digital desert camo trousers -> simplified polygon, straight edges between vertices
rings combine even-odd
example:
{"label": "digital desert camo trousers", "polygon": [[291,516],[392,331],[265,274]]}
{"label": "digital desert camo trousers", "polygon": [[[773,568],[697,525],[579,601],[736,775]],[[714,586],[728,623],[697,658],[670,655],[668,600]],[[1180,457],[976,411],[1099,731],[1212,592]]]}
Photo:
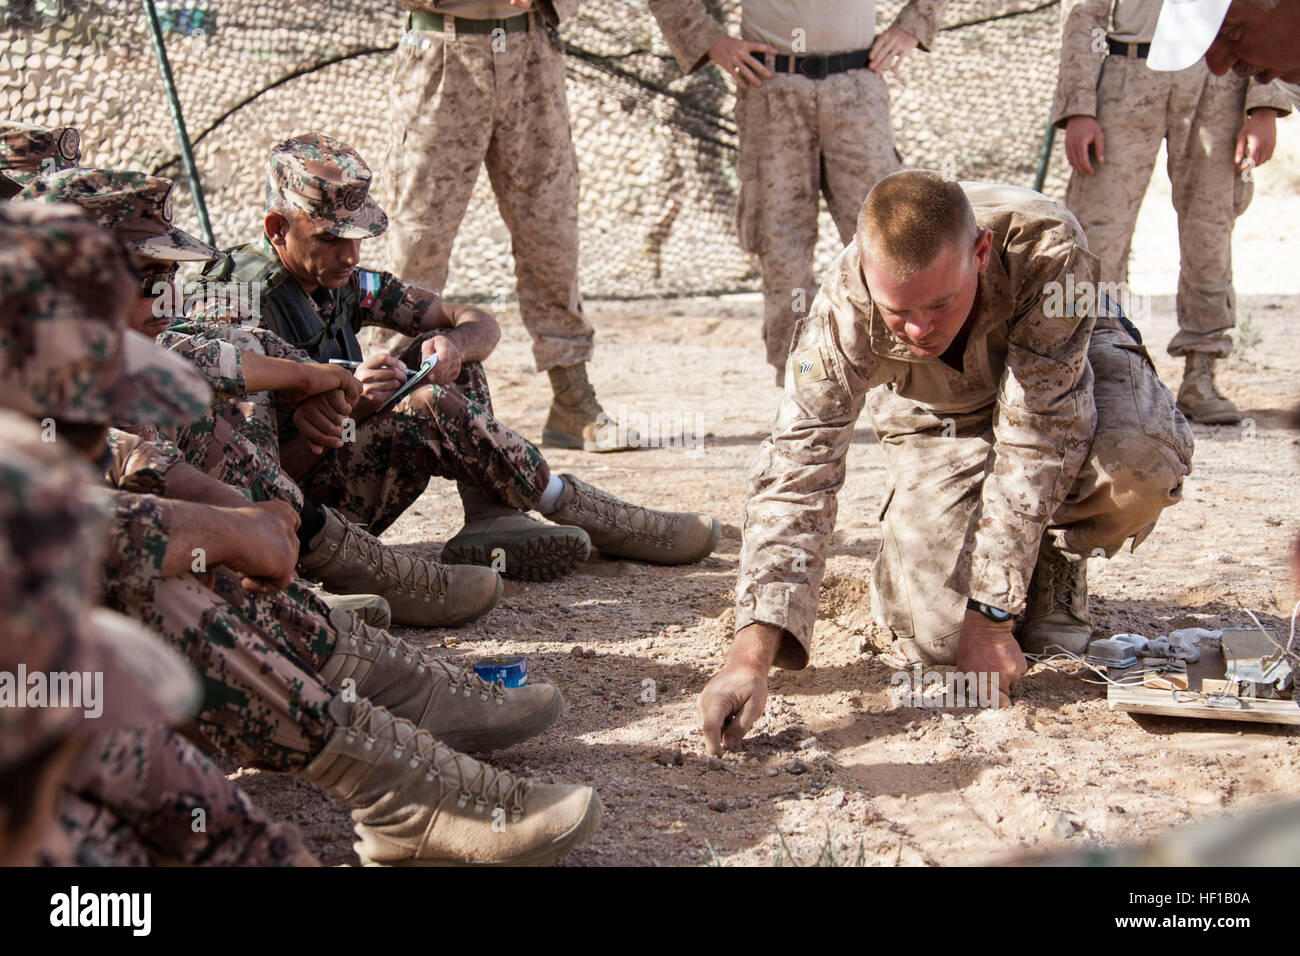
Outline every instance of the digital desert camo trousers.
{"label": "digital desert camo trousers", "polygon": [[[559,39],[533,14],[529,31],[495,36],[415,30],[405,32],[396,52],[391,95],[393,139],[385,168],[394,199],[390,208],[389,252],[393,274],[440,293],[446,283],[453,242],[464,217],[481,168],[486,165],[500,214],[510,232],[522,321],[533,340],[533,354],[538,371],[587,361],[592,357],[594,333],[583,312],[578,285],[578,165],[570,129],[565,86],[565,57]],[[365,346],[397,353],[411,340],[376,328]]]}
{"label": "digital desert camo trousers", "polygon": [[1176,306],[1179,329],[1167,348],[1174,357],[1195,351],[1225,358],[1233,348],[1228,332],[1235,324],[1235,294],[1232,282],[1231,243],[1235,219],[1249,206],[1254,184],[1242,177],[1234,162],[1235,140],[1243,122],[1248,81],[1233,74],[1216,78],[1201,62],[1186,70],[1170,73],[1151,71],[1142,59],[1110,55],[1103,63],[1097,91],[1097,118],[1104,136],[1105,160],[1090,177],[1073,171],[1064,202],[1084,228],[1090,249],[1101,261],[1100,282],[1126,283],[1133,232],[1162,140],[1166,141],[1173,203],[1178,218],[1180,261]]}
{"label": "digital desert camo trousers", "polygon": [[880,75],[863,68],[816,79],[778,72],[755,89],[739,90],[735,109],[738,129],[740,194],[736,218],[741,248],[759,256],[764,304],[763,335],[768,363],[783,371],[795,325],[807,313],[819,288],[813,260],[818,236],[819,198],[824,195],[842,242],[852,239],[861,206],[876,180],[902,167],[894,146],[888,89]]}

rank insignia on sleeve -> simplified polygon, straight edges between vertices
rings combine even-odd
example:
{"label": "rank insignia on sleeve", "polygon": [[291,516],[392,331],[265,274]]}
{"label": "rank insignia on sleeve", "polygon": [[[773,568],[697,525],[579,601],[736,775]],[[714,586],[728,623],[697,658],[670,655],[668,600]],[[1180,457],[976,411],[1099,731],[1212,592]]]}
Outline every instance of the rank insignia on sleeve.
{"label": "rank insignia on sleeve", "polygon": [[811,348],[795,355],[792,360],[796,386],[800,387],[824,380],[828,377],[825,368],[819,349]]}

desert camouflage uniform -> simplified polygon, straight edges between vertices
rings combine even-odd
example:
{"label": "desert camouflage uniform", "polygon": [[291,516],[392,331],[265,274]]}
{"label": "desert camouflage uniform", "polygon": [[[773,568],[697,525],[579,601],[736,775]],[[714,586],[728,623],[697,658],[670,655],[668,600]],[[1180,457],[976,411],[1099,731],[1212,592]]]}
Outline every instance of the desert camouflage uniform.
{"label": "desert camouflage uniform", "polygon": [[[189,743],[161,723],[176,716],[155,682],[144,683],[114,659],[121,657],[120,644],[102,645],[110,622],[103,611],[89,611],[98,594],[98,574],[107,538],[108,504],[85,463],[66,455],[62,445],[42,440],[42,429],[26,417],[0,410],[0,512],[6,532],[0,539],[4,641],[0,643],[0,669],[13,674],[19,661],[31,671],[103,672],[104,718],[87,721],[82,712],[68,708],[0,708],[0,766],[73,735],[84,740],[81,755],[66,773],[60,808],[36,852],[37,861],[55,865],[147,865],[156,854],[174,862],[216,865],[281,865],[309,860],[293,827],[272,823]],[[145,647],[134,653],[165,654],[165,649]],[[202,828],[196,830],[194,809],[203,810]]]}
{"label": "desert camouflage uniform", "polygon": [[[273,822],[192,744],[171,729],[160,725],[144,729],[125,728],[99,735],[87,748],[82,760],[84,768],[70,780],[57,816],[65,840],[57,841],[42,854],[49,865],[147,865],[160,863],[217,866],[276,866],[311,865],[314,861],[292,825]],[[58,855],[58,845],[74,847],[71,854]]]}
{"label": "desert camouflage uniform", "polygon": [[1130,536],[1136,547],[1151,530],[1162,508],[1179,501],[1192,456],[1192,434],[1141,345],[1105,310],[1094,315],[1087,302],[1061,302],[1065,292],[1095,281],[1097,265],[1074,218],[1062,207],[1026,189],[967,184],[978,224],[993,231],[993,254],[980,280],[976,315],[960,373],[938,359],[918,359],[885,327],[863,283],[856,244],[849,244],[825,282],[792,347],[784,401],[751,473],[739,577],[736,629],[758,620],[787,630],[776,664],[798,669],[807,663],[828,541],[834,525],[846,454],[859,416],[866,407],[885,453],[890,482],[882,510],[882,545],[872,573],[874,615],[899,638],[911,638],[937,663],[952,663],[967,597],[1017,614],[1023,610],[1041,539],[1050,527],[1062,549],[1076,557],[1112,556]]}
{"label": "desert camouflage uniform", "polygon": [[1091,176],[1072,172],[1065,202],[1083,224],[1091,251],[1099,257],[1102,283],[1126,283],[1133,231],[1162,139],[1166,141],[1173,202],[1179,221],[1180,271],[1177,295],[1178,331],[1167,348],[1174,357],[1194,352],[1225,358],[1233,347],[1227,331],[1235,325],[1235,295],[1232,284],[1231,239],[1235,219],[1248,207],[1254,187],[1234,163],[1235,141],[1248,112],[1269,107],[1283,116],[1291,111],[1288,98],[1275,83],[1263,85],[1232,74],[1216,78],[1202,60],[1182,71],[1166,73],[1151,71],[1140,56],[1108,55],[1107,37],[1132,45],[1150,42],[1162,0],[1072,0],[1065,12],[1062,55],[1053,120],[1062,129],[1072,115],[1095,116],[1104,134],[1105,159]]}
{"label": "desert camouflage uniform", "polygon": [[[549,468],[535,445],[494,418],[484,370],[479,363],[466,363],[455,384],[419,386],[390,409],[356,425],[355,440],[325,453],[299,481],[309,499],[328,505],[378,535],[421,495],[433,475],[476,484],[517,509],[535,508],[550,478]],[[343,289],[307,296],[283,267],[270,244],[264,240],[231,250],[227,264],[201,280],[191,313],[161,337],[160,342],[193,358],[205,345],[239,336],[235,323],[259,321],[262,347],[280,336],[277,355],[305,361],[361,357],[355,333],[364,326],[373,325],[419,335],[401,356],[410,368],[420,365],[420,347],[428,333],[421,333],[419,323],[433,301],[429,292],[384,272],[358,271]],[[242,320],[226,310],[209,311],[206,304],[220,299],[204,293],[233,275],[264,281],[259,312]],[[239,424],[257,416],[219,401],[215,413],[267,448],[262,424]],[[281,407],[277,421],[281,443],[296,435],[289,407]]]}
{"label": "desert camouflage uniform", "polygon": [[[876,180],[902,167],[893,140],[888,89],[881,75],[864,68],[832,74],[820,79],[779,71],[755,88],[737,90],[736,119],[739,138],[738,172],[740,180],[737,220],[741,248],[759,257],[764,300],[763,333],[769,365],[783,369],[794,327],[807,312],[818,290],[813,258],[818,234],[819,195],[824,195],[842,242],[852,239],[859,210]],[[708,64],[708,50],[728,33],[698,0],[650,0],[649,5],[680,67],[688,73]],[[928,51],[941,21],[947,0],[909,0],[892,25],[917,37],[921,49]],[[809,49],[799,56],[841,51]],[[792,53],[788,42],[779,48],[784,55]],[[746,41],[761,42],[757,36],[743,35]]]}
{"label": "desert camouflage uniform", "polygon": [[167,473],[180,457],[127,433],[113,432],[113,461],[105,477],[114,492],[116,516],[105,574],[105,592],[110,605],[147,625],[186,657],[203,682],[203,700],[196,718],[200,732],[212,747],[247,764],[282,770],[300,770],[323,746],[334,725],[326,710],[334,695],[315,675],[330,655],[339,633],[329,622],[329,609],[297,581],[284,591],[262,596],[242,589],[239,576],[225,568],[212,568],[210,587],[193,574],[163,577],[161,572],[174,518],[174,505],[164,497]]}
{"label": "desert camouflage uniform", "polygon": [[[185,357],[208,382],[215,397],[210,411],[182,428],[172,431],[168,436],[189,464],[226,484],[246,492],[251,501],[284,500],[300,512],[304,502],[300,487],[283,471],[279,455],[278,418],[274,392],[245,392],[241,355],[246,351],[307,362],[311,360],[303,352],[290,348],[268,330],[230,325],[209,325],[204,328],[205,335],[189,335],[182,322],[157,336],[156,343]],[[158,441],[157,431],[129,429],[146,440]]]}
{"label": "desert camouflage uniform", "polygon": [[[521,318],[531,337],[538,371],[585,362],[592,358],[594,333],[583,313],[578,284],[578,165],[570,130],[565,85],[565,56],[554,26],[577,10],[577,0],[539,0],[534,11],[523,12],[502,1],[470,12],[475,17],[528,17],[530,30],[496,35],[408,29],[398,45],[390,95],[393,133],[386,171],[394,193],[389,255],[394,272],[437,292],[445,286],[451,250],[482,165],[486,164],[502,217],[511,234]],[[448,21],[467,12],[463,3],[401,0],[405,8],[446,13]],[[367,344],[370,349],[401,353],[411,342],[399,328],[396,335],[374,334]]]}

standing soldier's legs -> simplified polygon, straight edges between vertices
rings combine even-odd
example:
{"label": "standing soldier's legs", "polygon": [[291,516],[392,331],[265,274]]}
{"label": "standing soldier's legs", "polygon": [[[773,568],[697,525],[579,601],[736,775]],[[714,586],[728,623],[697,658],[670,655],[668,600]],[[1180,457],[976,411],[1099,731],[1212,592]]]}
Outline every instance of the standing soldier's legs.
{"label": "standing soldier's legs", "polygon": [[1174,207],[1178,216],[1181,261],[1177,301],[1179,329],[1167,348],[1174,357],[1198,351],[1221,359],[1231,353],[1232,343],[1226,331],[1235,324],[1231,255],[1231,239],[1236,216],[1243,212],[1253,193],[1253,184],[1242,180],[1234,161],[1236,137],[1244,119],[1246,81],[1234,74],[1216,78],[1202,63],[1175,74],[1169,109],[1168,166]]}
{"label": "standing soldier's legs", "polygon": [[606,453],[638,446],[640,436],[619,430],[598,402],[585,368],[593,353],[594,331],[583,314],[578,285],[579,231],[579,171],[568,117],[563,49],[558,38],[535,17],[530,31],[505,37],[505,49],[495,56],[499,78],[498,122],[487,154],[487,166],[502,217],[511,233],[521,318],[532,339],[536,369],[547,372],[554,396],[542,435],[542,445]]}
{"label": "standing soldier's legs", "polygon": [[[440,293],[445,285],[453,243],[468,206],[492,134],[495,106],[495,76],[490,36],[458,36],[451,40],[436,31],[407,31],[398,46],[390,96],[392,139],[385,166],[393,200],[389,212],[388,252],[394,275]],[[362,330],[370,351],[402,352],[410,343],[410,338],[383,328]]]}
{"label": "standing soldier's legs", "polygon": [[592,358],[594,331],[583,314],[578,285],[579,233],[578,229],[579,171],[570,129],[565,87],[564,57],[549,31],[536,24],[529,32],[506,35],[504,51],[496,53],[495,62],[499,78],[498,121],[487,150],[486,163],[501,215],[511,234],[521,318],[533,341],[533,355],[538,371],[586,362]]}
{"label": "standing soldier's legs", "polygon": [[818,125],[822,156],[822,190],[842,241],[847,244],[854,236],[857,220],[866,196],[877,180],[900,169],[901,163],[894,146],[888,89],[881,75],[863,68],[833,75],[822,81],[818,88]]}
{"label": "standing soldier's legs", "polygon": [[1110,55],[1103,63],[1097,93],[1097,118],[1104,136],[1105,162],[1098,163],[1093,156],[1093,176],[1072,172],[1064,202],[1084,227],[1090,251],[1101,259],[1099,279],[1104,284],[1126,283],[1133,231],[1166,128],[1170,81],[1168,75],[1151,72],[1142,60]]}
{"label": "standing soldier's legs", "polygon": [[785,364],[795,324],[806,315],[818,290],[812,262],[817,239],[819,198],[822,181],[817,127],[818,117],[815,81],[798,75],[777,74],[757,88],[737,92],[736,115],[739,138],[739,174],[741,182],[737,216],[740,246],[759,257],[764,303],[763,335],[768,363],[776,369],[778,383],[783,382]]}
{"label": "standing soldier's legs", "polygon": [[1242,417],[1234,403],[1219,391],[1214,380],[1215,362],[1231,353],[1232,345],[1228,332],[1235,324],[1235,295],[1232,284],[1231,241],[1236,217],[1246,208],[1253,193],[1253,183],[1243,180],[1234,162],[1236,137],[1244,118],[1247,80],[1232,74],[1216,78],[1201,62],[1175,75],[1168,144],[1174,208],[1178,213],[1181,260],[1177,302],[1179,330],[1168,346],[1169,355],[1185,357],[1184,377],[1178,393],[1179,408],[1192,420],[1213,424],[1236,424]]}

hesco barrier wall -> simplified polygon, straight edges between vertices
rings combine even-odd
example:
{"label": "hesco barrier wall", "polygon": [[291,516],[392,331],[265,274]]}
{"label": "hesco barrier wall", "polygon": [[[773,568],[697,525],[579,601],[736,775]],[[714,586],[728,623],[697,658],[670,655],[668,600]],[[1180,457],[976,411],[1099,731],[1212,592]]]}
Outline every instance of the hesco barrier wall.
{"label": "hesco barrier wall", "polygon": [[[735,134],[731,91],[715,67],[682,77],[642,0],[585,0],[580,15],[561,30],[568,49],[569,105],[582,174],[582,290],[590,297],[630,297],[714,293],[757,288],[757,269],[735,241]],[[158,4],[159,18],[218,244],[229,245],[254,237],[259,229],[265,155],[274,142],[316,127],[355,145],[377,173],[376,197],[387,200],[383,171],[389,136],[387,86],[404,15],[396,5],[377,0],[209,0]],[[932,54],[915,53],[890,81],[897,145],[906,163],[961,176],[1032,185],[1051,103],[1059,52],[1059,0],[952,0]],[[19,121],[82,127],[85,164],[146,170],[178,179],[178,216],[187,228],[198,228],[142,3],[129,0],[0,0],[0,114]],[[457,298],[514,294],[508,237],[483,174],[457,240],[446,294]],[[1059,144],[1053,154],[1045,191],[1063,194],[1065,167]],[[825,213],[818,261],[828,261],[839,242]],[[739,2],[707,3],[734,24],[739,18]],[[901,3],[887,0],[878,8],[880,30],[888,25]],[[384,266],[383,242],[366,247],[367,265]]]}

